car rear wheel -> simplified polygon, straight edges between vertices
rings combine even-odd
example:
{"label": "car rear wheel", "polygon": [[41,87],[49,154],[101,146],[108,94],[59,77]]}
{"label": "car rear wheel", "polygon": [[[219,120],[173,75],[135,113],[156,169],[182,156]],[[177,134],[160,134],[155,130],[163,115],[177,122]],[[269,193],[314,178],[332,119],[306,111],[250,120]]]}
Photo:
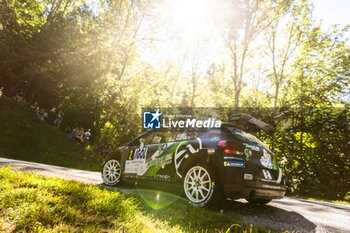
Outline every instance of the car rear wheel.
{"label": "car rear wheel", "polygon": [[219,182],[217,182],[217,178],[215,173],[211,167],[205,163],[201,163],[193,166],[189,168],[183,180],[184,193],[188,200],[195,205],[200,206],[216,204],[218,201],[222,200],[222,193],[220,189]]}
{"label": "car rear wheel", "polygon": [[106,185],[113,186],[117,185],[121,180],[121,166],[119,161],[113,158],[106,161],[103,166],[102,173],[102,177],[103,181]]}
{"label": "car rear wheel", "polygon": [[265,205],[271,201],[273,199],[258,198],[251,198],[249,199],[245,199],[250,203],[248,204],[259,205]]}

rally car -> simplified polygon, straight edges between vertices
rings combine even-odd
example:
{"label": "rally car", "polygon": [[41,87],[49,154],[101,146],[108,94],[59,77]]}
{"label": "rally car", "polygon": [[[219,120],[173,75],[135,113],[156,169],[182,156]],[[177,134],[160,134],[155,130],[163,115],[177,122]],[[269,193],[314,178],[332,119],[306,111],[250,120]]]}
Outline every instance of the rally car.
{"label": "rally car", "polygon": [[237,128],[235,124],[225,123],[219,128],[213,128],[204,130],[192,129],[187,129],[171,131],[159,129],[146,132],[134,140],[120,147],[114,152],[108,155],[103,165],[102,172],[102,179],[105,184],[111,186],[117,185],[124,181],[155,184],[155,187],[169,186],[176,187],[192,203],[199,206],[209,205],[219,202],[225,198],[235,199],[240,198],[246,198],[249,203],[260,204],[265,204],[274,199],[283,197],[286,190],[281,170],[278,165],[275,156],[261,141],[251,134]]}

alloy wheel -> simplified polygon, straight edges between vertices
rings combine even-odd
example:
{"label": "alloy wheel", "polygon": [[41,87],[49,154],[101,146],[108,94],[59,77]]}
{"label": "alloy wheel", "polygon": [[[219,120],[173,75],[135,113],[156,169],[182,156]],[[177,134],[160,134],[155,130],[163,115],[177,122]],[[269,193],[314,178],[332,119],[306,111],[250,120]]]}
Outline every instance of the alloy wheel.
{"label": "alloy wheel", "polygon": [[108,161],[104,164],[102,176],[104,182],[108,185],[114,185],[118,183],[120,179],[121,173],[121,167],[120,162],[114,159],[112,159]]}
{"label": "alloy wheel", "polygon": [[200,166],[194,166],[187,172],[185,177],[184,180],[184,190],[185,194],[187,197],[191,202],[196,204],[201,203],[207,200],[210,196],[212,193],[212,180],[208,171],[204,168]]}

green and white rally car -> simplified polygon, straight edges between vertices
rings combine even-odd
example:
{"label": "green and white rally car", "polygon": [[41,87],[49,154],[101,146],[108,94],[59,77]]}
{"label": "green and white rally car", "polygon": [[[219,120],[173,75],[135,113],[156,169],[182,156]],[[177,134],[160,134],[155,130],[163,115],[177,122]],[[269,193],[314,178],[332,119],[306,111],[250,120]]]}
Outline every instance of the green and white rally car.
{"label": "green and white rally car", "polygon": [[127,181],[150,185],[154,187],[172,187],[178,190],[182,190],[184,195],[191,203],[201,206],[217,203],[225,198],[235,199],[240,198],[246,198],[250,203],[259,204],[265,204],[274,199],[283,197],[286,190],[281,170],[277,164],[275,155],[258,139],[251,134],[239,129],[233,124],[222,124],[220,128],[202,130],[190,129],[171,131],[159,129],[146,132],[134,140],[121,146],[106,157],[102,170],[102,179],[105,184],[111,186],[119,185],[122,181]]}

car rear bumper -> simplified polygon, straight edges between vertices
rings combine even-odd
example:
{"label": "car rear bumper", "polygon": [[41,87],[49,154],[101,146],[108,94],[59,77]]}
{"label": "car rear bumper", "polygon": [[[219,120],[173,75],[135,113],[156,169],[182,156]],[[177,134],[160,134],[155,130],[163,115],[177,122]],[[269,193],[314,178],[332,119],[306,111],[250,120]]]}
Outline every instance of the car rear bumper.
{"label": "car rear bumper", "polygon": [[238,185],[234,185],[226,184],[224,186],[224,192],[226,197],[229,198],[253,198],[258,197],[256,198],[276,199],[283,198],[285,194],[286,190],[286,188],[284,184],[283,183],[279,184],[255,181],[252,181],[248,182],[242,182],[242,183]]}

